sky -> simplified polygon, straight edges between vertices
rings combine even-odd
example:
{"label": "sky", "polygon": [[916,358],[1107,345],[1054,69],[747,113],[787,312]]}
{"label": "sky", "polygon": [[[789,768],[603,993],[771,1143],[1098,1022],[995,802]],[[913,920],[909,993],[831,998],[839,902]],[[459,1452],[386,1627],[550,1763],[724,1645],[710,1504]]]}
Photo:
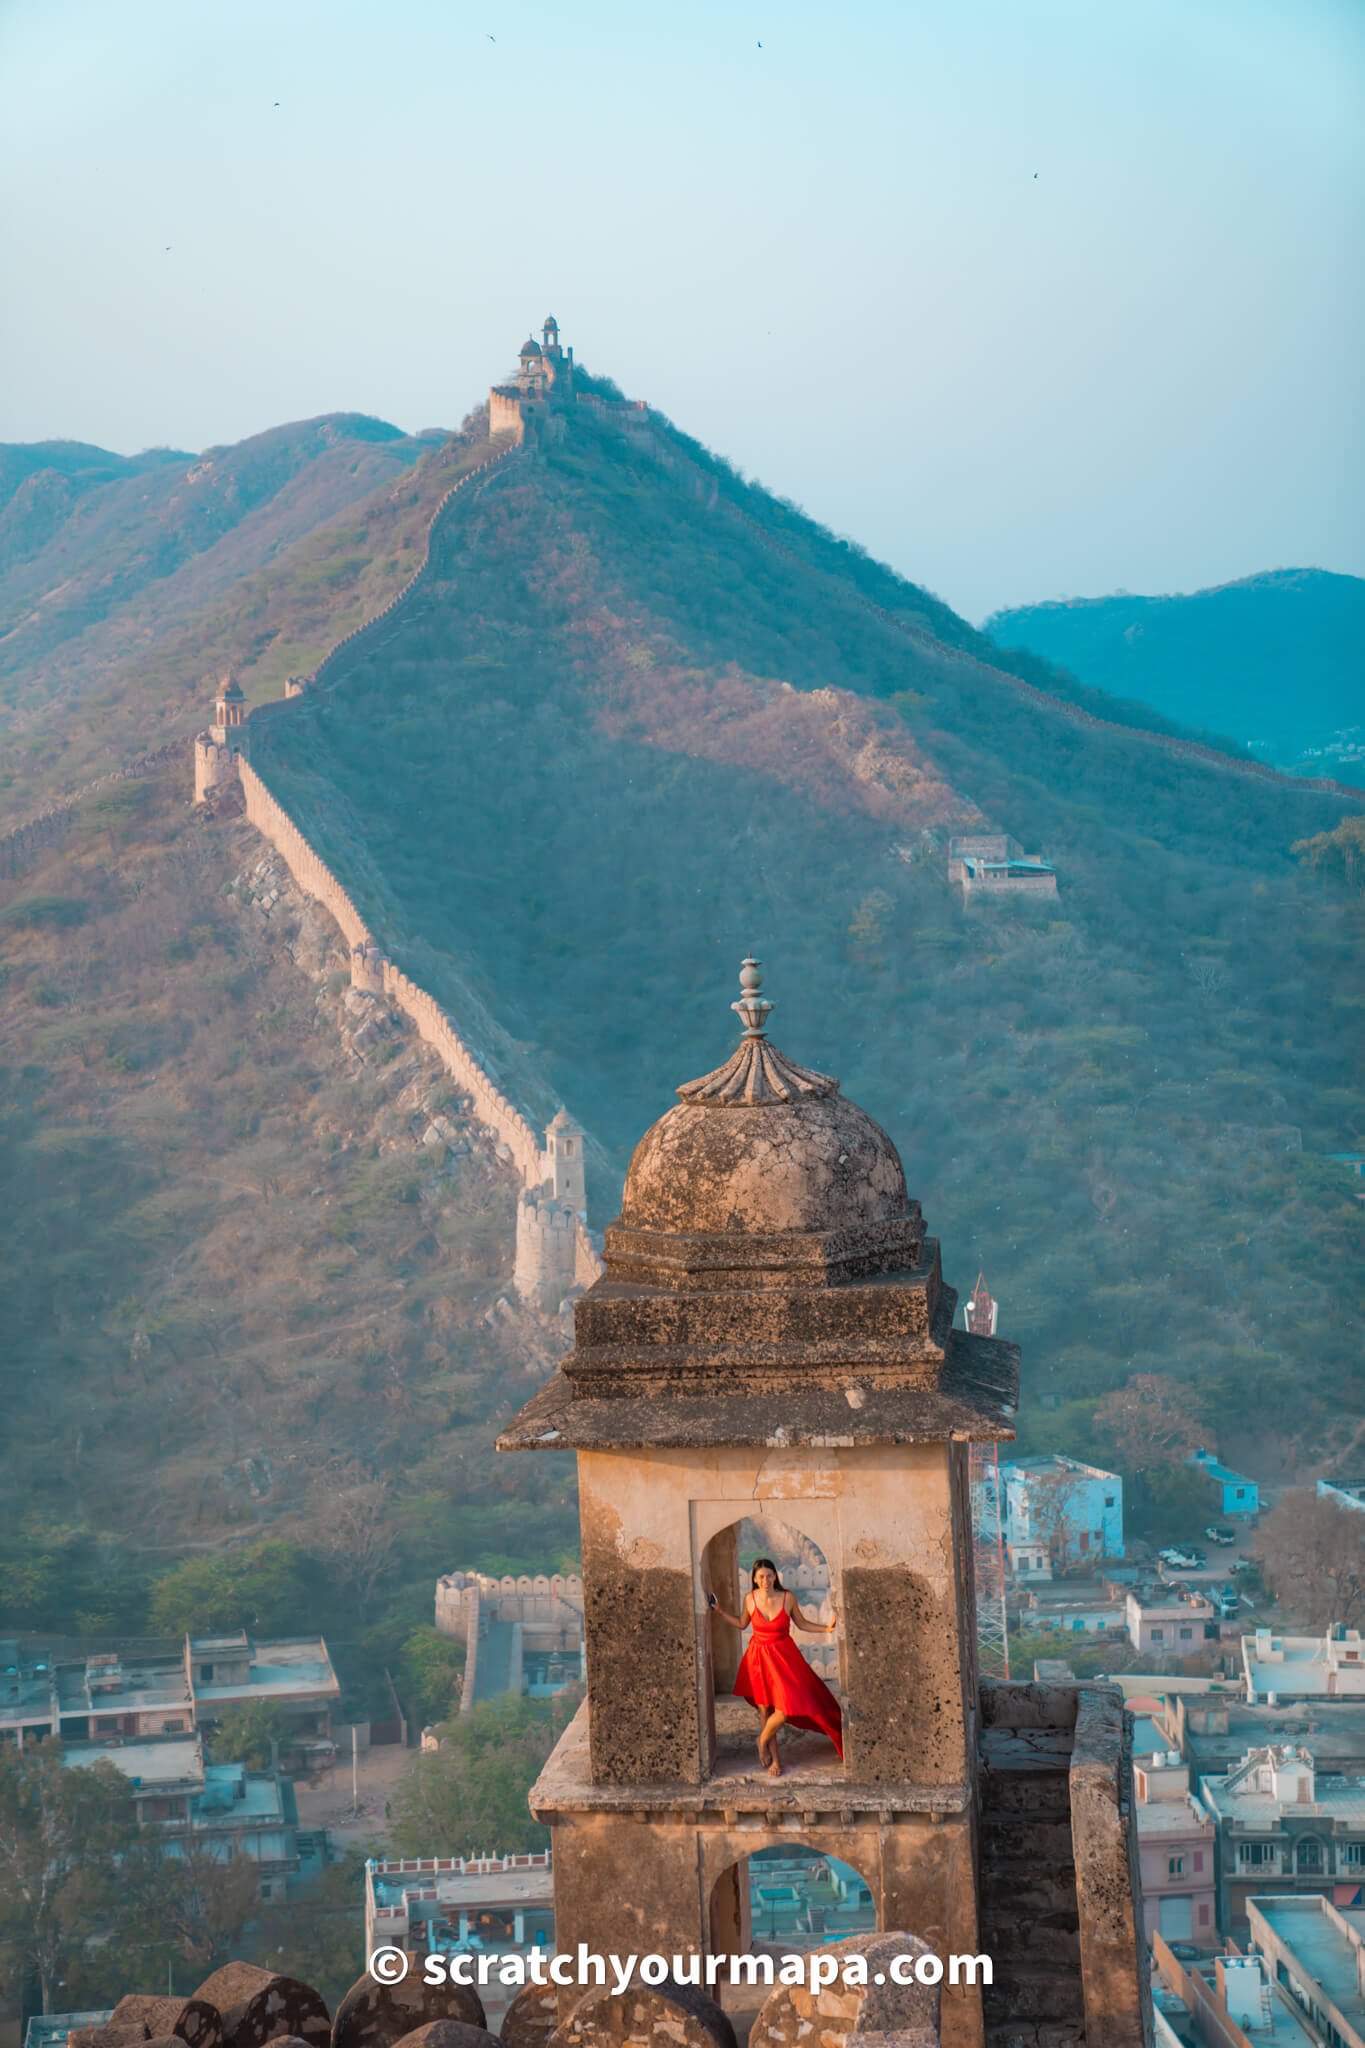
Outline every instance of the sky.
{"label": "sky", "polygon": [[689,0],[118,0],[0,0],[0,440],[83,439],[124,452],[161,444],[196,450],[332,410],[371,412],[408,429],[456,425],[550,312],[580,360],[977,621],[994,608],[1069,595],[1194,589],[1271,568],[1309,564],[1365,573],[1362,281],[1365,263],[1365,6],[1358,0]]}

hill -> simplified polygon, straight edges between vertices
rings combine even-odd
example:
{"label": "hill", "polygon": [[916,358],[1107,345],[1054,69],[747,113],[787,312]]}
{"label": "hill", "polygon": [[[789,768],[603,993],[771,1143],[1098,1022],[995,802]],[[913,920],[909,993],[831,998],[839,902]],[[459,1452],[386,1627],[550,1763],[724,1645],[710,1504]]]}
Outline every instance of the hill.
{"label": "hill", "polygon": [[[1301,869],[1290,848],[1338,823],[1350,799],[1264,775],[1196,747],[1081,714],[929,597],[735,474],[666,424],[627,438],[604,409],[581,406],[455,504],[434,533],[431,568],[419,591],[330,665],[327,686],[264,730],[256,762],[404,965],[460,1018],[475,1009],[500,1021],[503,1069],[529,1109],[567,1101],[596,1134],[598,1220],[612,1214],[629,1145],[682,1081],[725,1051],[735,962],[748,949],[766,957],[779,1041],[799,1060],[830,1071],[895,1134],[960,1287],[982,1262],[1029,1362],[1028,1385],[1025,1437],[1095,1452],[1095,1399],[1144,1368],[1183,1376],[1227,1453],[1254,1446],[1255,1468],[1295,1469],[1343,1441],[1356,1366],[1349,1304],[1359,1213],[1349,1176],[1322,1157],[1359,1144],[1357,906]],[[1042,910],[970,918],[944,876],[947,833],[984,820],[1046,853],[1061,873],[1061,896]]]}
{"label": "hill", "polygon": [[1365,784],[1365,580],[1314,569],[1275,571],[1188,595],[1127,596],[1055,602],[999,612],[986,622],[986,631],[1002,648],[1029,651],[1071,673],[1056,686],[1084,702],[1083,684],[1148,707],[1168,718],[1228,734],[1261,758],[1287,770]]}
{"label": "hill", "polygon": [[342,633],[383,606],[420,561],[431,512],[456,473],[466,443],[436,434],[413,436],[361,415],[334,415],[269,431],[231,447],[192,457],[161,451],[128,460],[70,443],[0,448],[0,813],[11,821],[41,807],[43,798],[86,780],[109,752],[124,759],[196,727],[210,677],[231,658],[252,694],[278,695],[289,672],[309,672]]}
{"label": "hill", "polygon": [[[392,1546],[386,1616],[429,1622],[432,1578],[456,1557],[524,1568],[575,1542],[561,1475],[485,1456],[494,1423],[548,1367],[554,1340],[529,1317],[495,1305],[510,1286],[514,1182],[424,1046],[349,994],[349,970],[330,921],[293,891],[283,868],[240,817],[207,822],[187,804],[188,759],[147,780],[116,785],[80,805],[71,833],[22,875],[0,881],[0,1203],[0,1324],[6,1332],[6,1508],[0,1539],[0,1611],[8,1628],[147,1632],[157,1578],[189,1551],[219,1559],[282,1543],[321,1581],[264,1626],[329,1626],[344,1642],[356,1633],[357,1603],[332,1526],[338,1492],[384,1499]],[[535,1546],[526,1550],[523,1487],[538,1483]]]}

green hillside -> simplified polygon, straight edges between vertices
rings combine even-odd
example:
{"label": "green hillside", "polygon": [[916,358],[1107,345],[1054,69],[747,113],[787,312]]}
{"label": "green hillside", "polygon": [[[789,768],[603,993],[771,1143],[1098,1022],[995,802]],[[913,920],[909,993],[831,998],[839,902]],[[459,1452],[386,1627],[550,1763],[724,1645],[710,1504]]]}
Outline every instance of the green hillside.
{"label": "green hillside", "polygon": [[1365,783],[1365,580],[1312,569],[1275,571],[1185,596],[1127,596],[1064,601],[999,612],[987,622],[987,631],[1003,648],[1031,651],[1082,680],[1058,685],[1085,701],[1085,686],[1136,701],[1169,718],[1227,733],[1262,759],[1291,771]]}
{"label": "green hillside", "polygon": [[[990,662],[990,644],[927,597],[669,431],[637,443],[579,408],[539,445],[461,498],[439,529],[422,591],[332,670],[327,690],[264,733],[257,761],[408,968],[466,1020],[490,1013],[506,1031],[496,1056],[529,1108],[567,1100],[600,1141],[593,1202],[599,1222],[612,1213],[629,1145],[681,1080],[717,1062],[729,1044],[735,963],[749,949],[766,959],[778,1040],[799,1060],[829,1070],[894,1133],[959,1287],[983,1264],[1027,1360],[1025,1434],[1091,1450],[1093,1399],[1137,1369],[1176,1373],[1194,1384],[1212,1436],[1270,1477],[1336,1442],[1359,1387],[1350,1301],[1360,1214],[1349,1177],[1322,1156],[1360,1145],[1358,905],[1295,861],[1294,842],[1336,826],[1350,800],[1266,779],[1133,731],[1080,719]],[[967,918],[944,873],[947,832],[983,818],[1057,863],[1062,893],[1054,905]]]}

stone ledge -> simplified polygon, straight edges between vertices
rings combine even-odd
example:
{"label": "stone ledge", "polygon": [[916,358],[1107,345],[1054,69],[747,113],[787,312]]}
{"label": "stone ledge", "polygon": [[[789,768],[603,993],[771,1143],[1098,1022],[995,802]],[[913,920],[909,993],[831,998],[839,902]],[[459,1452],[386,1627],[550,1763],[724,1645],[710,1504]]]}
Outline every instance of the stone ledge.
{"label": "stone ledge", "polygon": [[713,1777],[698,1787],[670,1781],[654,1785],[596,1785],[591,1781],[588,1744],[589,1708],[585,1701],[561,1737],[529,1796],[535,1818],[550,1823],[559,1815],[593,1813],[663,1822],[673,1816],[692,1825],[791,1825],[794,1832],[814,1826],[833,1827],[955,1817],[968,1812],[974,1795],[966,1783],[928,1786],[859,1784],[844,1780],[838,1766],[824,1763],[796,1764],[777,1780],[757,1771]]}

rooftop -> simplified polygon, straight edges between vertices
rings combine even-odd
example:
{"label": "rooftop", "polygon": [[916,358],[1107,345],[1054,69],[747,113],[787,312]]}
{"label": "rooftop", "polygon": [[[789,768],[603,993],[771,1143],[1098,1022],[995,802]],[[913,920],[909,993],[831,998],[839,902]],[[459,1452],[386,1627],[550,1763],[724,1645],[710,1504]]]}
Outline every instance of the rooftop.
{"label": "rooftop", "polygon": [[142,1790],[148,1792],[203,1787],[206,1774],[202,1743],[197,1734],[118,1742],[110,1744],[95,1742],[65,1744],[65,1762],[72,1767],[90,1767],[104,1760],[111,1764]]}
{"label": "rooftop", "polygon": [[1365,2019],[1365,1995],[1361,1979],[1362,1941],[1365,1936],[1365,1912],[1338,1909],[1319,1896],[1259,1896],[1247,1900],[1253,1943],[1256,1939],[1258,1916],[1313,1979],[1344,2019],[1360,2031]]}
{"label": "rooftop", "polygon": [[259,1643],[252,1648],[249,1678],[222,1684],[196,1681],[195,1694],[200,1703],[239,1698],[245,1683],[253,1694],[269,1692],[323,1698],[339,1698],[340,1688],[323,1638],[301,1638]]}

